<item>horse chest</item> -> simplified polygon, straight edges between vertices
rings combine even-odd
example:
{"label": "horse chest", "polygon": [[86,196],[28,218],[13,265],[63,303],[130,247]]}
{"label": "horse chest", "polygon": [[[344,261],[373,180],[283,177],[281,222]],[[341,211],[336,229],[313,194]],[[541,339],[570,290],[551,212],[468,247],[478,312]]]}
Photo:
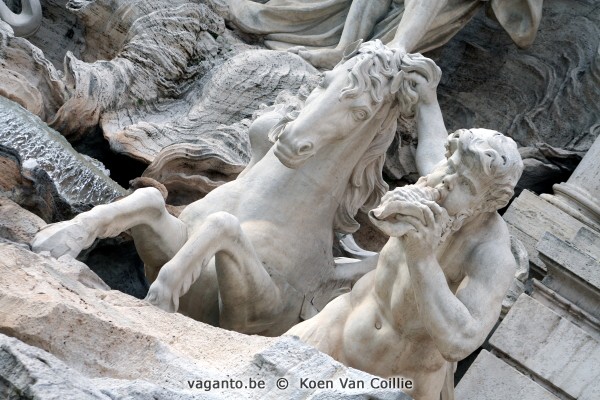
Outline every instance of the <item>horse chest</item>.
{"label": "horse chest", "polygon": [[242,229],[252,243],[258,256],[268,268],[274,268],[278,270],[294,270],[299,268],[305,271],[324,264],[328,258],[332,258],[331,253],[331,240],[330,235],[319,234],[318,229],[312,234],[308,235],[300,234],[292,225],[283,230],[278,223],[266,220],[250,220],[242,223]]}

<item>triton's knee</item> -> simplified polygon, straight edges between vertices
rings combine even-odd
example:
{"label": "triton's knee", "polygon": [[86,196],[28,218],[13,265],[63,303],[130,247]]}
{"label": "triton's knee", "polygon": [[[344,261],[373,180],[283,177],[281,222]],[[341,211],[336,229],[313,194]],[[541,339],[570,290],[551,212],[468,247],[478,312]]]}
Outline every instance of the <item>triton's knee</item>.
{"label": "triton's knee", "polygon": [[223,211],[219,211],[210,215],[206,218],[205,223],[209,224],[211,228],[219,231],[226,236],[234,238],[239,236],[241,233],[241,228],[239,220],[233,215]]}

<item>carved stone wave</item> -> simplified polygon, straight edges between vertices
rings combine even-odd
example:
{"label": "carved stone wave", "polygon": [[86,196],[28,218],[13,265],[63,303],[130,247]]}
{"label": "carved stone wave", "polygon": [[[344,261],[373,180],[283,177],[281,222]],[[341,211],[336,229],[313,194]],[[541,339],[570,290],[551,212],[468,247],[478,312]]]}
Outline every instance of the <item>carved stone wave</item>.
{"label": "carved stone wave", "polygon": [[[166,187],[168,191],[167,203],[174,205],[181,205],[188,204],[200,198],[218,186],[234,179],[243,170],[247,156],[244,152],[246,148],[242,146],[238,147],[240,153],[235,153],[236,149],[221,146],[215,147],[214,143],[205,142],[203,143],[179,143],[167,146],[156,156],[148,168],[144,171],[143,176],[155,179]],[[239,145],[246,141],[240,141]]]}
{"label": "carved stone wave", "polygon": [[[247,129],[241,130],[230,126],[245,118],[250,118],[262,103],[272,103],[276,96],[285,88],[295,93],[303,85],[315,86],[319,72],[295,54],[263,50],[253,50],[236,55],[214,70],[201,81],[202,88],[189,93],[183,101],[170,104],[156,111],[156,117],[150,116],[149,112],[142,121],[128,126],[122,121],[127,121],[126,114],[130,114],[130,109],[125,109],[103,116],[103,130],[113,149],[146,162],[152,162],[157,154],[168,145],[175,143],[193,143],[210,142],[217,149],[233,149],[238,152],[237,163],[247,163],[249,151]],[[182,107],[186,107],[185,114],[181,115]],[[224,129],[222,125],[230,125]]]}
{"label": "carved stone wave", "polygon": [[[195,78],[204,74],[214,66],[218,51],[214,36],[219,36],[225,30],[223,20],[203,5],[178,0],[157,2],[147,0],[134,2],[118,1],[85,1],[73,0],[67,5],[86,25],[94,27],[86,38],[97,57],[110,56],[114,48],[119,50],[110,61],[99,60],[92,63],[85,62],[68,53],[65,60],[65,79],[70,85],[71,94],[50,124],[66,136],[77,136],[86,133],[97,125],[105,111],[126,108],[142,108],[147,104],[163,99],[177,98],[187,91]],[[114,47],[107,48],[107,43]]]}
{"label": "carved stone wave", "polygon": [[44,170],[52,180],[59,194],[69,204],[80,212],[91,206],[110,202],[119,196],[123,196],[127,191],[113,181],[100,168],[98,162],[83,156],[73,149],[71,145],[57,132],[48,127],[44,122],[15,103],[0,96],[0,144],[16,151],[21,159],[25,167],[32,169],[38,167]]}

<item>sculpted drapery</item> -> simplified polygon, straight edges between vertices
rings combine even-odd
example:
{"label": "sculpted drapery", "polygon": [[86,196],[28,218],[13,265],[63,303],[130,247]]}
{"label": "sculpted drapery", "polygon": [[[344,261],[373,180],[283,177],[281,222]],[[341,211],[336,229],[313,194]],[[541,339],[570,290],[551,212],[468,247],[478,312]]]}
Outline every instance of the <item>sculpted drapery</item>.
{"label": "sculpted drapery", "polygon": [[[309,48],[335,47],[339,41],[352,0],[271,0],[263,4],[247,0],[230,0],[231,19],[236,25],[246,32],[265,35],[265,43],[267,47],[280,50],[299,45]],[[445,43],[467,24],[481,6],[488,5],[498,21],[519,47],[527,47],[533,42],[540,20],[543,0],[448,0],[446,5],[433,21],[426,34],[422,38],[414,51],[423,52],[439,47]],[[380,39],[385,43],[391,42],[404,12],[404,0],[394,0],[387,14],[376,24],[370,39]]]}

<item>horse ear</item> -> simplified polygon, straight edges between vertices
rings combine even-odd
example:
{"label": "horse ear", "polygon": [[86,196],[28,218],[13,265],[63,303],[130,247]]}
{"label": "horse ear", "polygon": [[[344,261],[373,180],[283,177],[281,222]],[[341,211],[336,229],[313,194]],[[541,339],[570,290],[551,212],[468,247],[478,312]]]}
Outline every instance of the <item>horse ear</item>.
{"label": "horse ear", "polygon": [[344,49],[343,56],[343,61],[346,61],[354,56],[358,51],[363,41],[363,39],[359,39],[351,43]]}
{"label": "horse ear", "polygon": [[401,83],[403,82],[404,78],[404,71],[401,70],[394,76],[390,85],[390,92],[393,94],[399,91]]}

